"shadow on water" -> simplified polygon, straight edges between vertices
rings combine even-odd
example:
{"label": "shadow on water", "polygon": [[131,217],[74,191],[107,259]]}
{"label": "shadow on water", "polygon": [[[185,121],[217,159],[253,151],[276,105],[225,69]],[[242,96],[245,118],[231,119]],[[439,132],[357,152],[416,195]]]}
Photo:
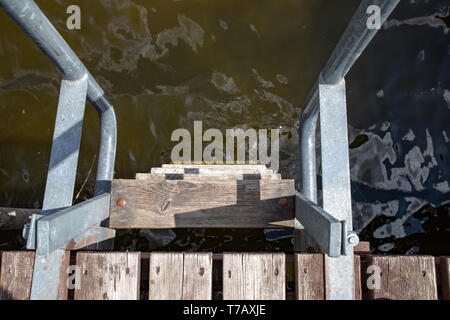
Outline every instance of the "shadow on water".
{"label": "shadow on water", "polygon": [[[207,1],[92,1],[84,0],[58,1],[42,0],[37,2],[102,85],[116,107],[118,122],[118,145],[115,177],[133,179],[135,174],[170,162],[171,132],[178,128],[185,128],[192,132],[194,120],[203,120],[204,127],[224,130],[230,128],[281,128],[280,171],[284,178],[298,179],[298,119],[303,102],[359,3],[355,0],[266,1],[228,1],[219,3]],[[449,0],[413,1],[402,1],[392,17],[349,74],[347,79],[349,132],[354,226],[361,236],[375,245],[375,252],[448,254],[449,226],[449,146],[450,81]],[[61,74],[4,13],[0,12],[0,199],[0,206],[25,207],[40,207],[42,203]],[[156,246],[158,250],[253,250],[292,251],[291,234],[284,231],[182,229],[164,233],[121,231],[116,243],[117,249],[147,250]],[[97,114],[87,106],[75,190],[77,202],[90,198],[93,191],[99,132]],[[69,32],[65,27],[66,7],[76,3],[82,8],[82,30]],[[19,248],[18,234],[0,238],[0,248]]]}

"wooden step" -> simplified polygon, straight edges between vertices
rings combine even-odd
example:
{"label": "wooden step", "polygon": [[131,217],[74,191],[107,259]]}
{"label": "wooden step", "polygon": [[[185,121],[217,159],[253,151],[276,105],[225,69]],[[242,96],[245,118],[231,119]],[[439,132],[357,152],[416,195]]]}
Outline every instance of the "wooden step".
{"label": "wooden step", "polygon": [[207,174],[176,174],[154,173],[136,173],[136,180],[185,180],[190,181],[194,180],[201,181],[229,180],[257,180],[261,179],[278,180],[282,179],[280,174],[264,174],[266,173],[258,174],[222,174],[209,175]]}
{"label": "wooden step", "polygon": [[161,168],[168,169],[203,169],[214,170],[229,171],[250,170],[256,173],[276,173],[271,169],[270,169],[264,165],[260,164],[248,165],[250,164],[215,164],[211,165],[201,164],[163,164]]}
{"label": "wooden step", "polygon": [[262,174],[274,174],[274,172],[268,171],[261,171],[249,169],[225,169],[203,168],[152,168],[150,173],[169,174],[188,174],[211,175],[217,175],[240,174],[253,175]]}
{"label": "wooden step", "polygon": [[112,185],[110,227],[116,229],[142,228],[146,229],[177,228],[292,228],[294,215],[294,180],[249,180],[227,181],[195,181],[173,180],[156,181],[150,180],[113,180]]}

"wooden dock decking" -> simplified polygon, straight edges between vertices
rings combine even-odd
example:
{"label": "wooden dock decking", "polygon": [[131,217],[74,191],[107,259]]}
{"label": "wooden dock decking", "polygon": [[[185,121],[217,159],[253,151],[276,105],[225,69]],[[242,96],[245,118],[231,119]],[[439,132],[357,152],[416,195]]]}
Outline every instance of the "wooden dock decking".
{"label": "wooden dock decking", "polygon": [[[324,256],[320,254],[302,254],[286,255],[282,253],[227,253],[221,254],[201,253],[163,252],[142,253],[138,252],[88,252],[80,251],[72,254],[71,262],[67,261],[65,273],[69,280],[61,290],[61,297],[78,300],[159,300],[163,299],[176,300],[209,300],[213,299],[238,300],[324,300]],[[364,253],[355,255],[355,299],[402,299],[425,300],[449,299],[449,257],[436,258],[429,256],[376,256]],[[29,300],[35,252],[31,251],[1,252],[0,300]],[[372,290],[367,286],[371,273],[366,273],[369,266],[380,267],[380,287]],[[70,284],[74,284],[74,289],[70,288]]]}

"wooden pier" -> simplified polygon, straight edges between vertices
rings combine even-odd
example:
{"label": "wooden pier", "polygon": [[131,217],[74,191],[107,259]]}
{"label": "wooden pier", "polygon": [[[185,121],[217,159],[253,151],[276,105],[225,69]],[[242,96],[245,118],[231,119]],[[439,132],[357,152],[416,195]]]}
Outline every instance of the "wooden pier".
{"label": "wooden pier", "polygon": [[[323,254],[306,253],[226,252],[219,254],[208,252],[123,252],[85,251],[82,243],[76,243],[66,251],[60,271],[59,299],[92,300],[112,300],[116,299],[137,300],[179,299],[188,300],[232,299],[255,300],[322,300],[327,296],[326,275],[327,261]],[[292,228],[295,211],[294,196],[295,192],[294,181],[284,179],[262,165],[164,165],[160,168],[153,168],[150,173],[137,174],[134,180],[114,180],[112,184],[109,229],[214,228]],[[450,273],[449,258],[425,256],[384,256],[370,255],[369,243],[361,243],[354,248],[355,282],[355,299],[412,299],[425,300],[450,299],[449,277]],[[32,251],[0,251],[1,264],[0,299],[29,300],[36,252]],[[1,209],[0,214],[3,229],[15,229],[22,226],[36,210],[16,209]]]}
{"label": "wooden pier", "polygon": [[[60,299],[91,300],[159,300],[163,299],[176,300],[286,300],[323,300],[325,296],[324,275],[324,258],[322,254],[301,254],[287,255],[283,253],[226,253],[222,254],[182,252],[88,252],[78,251],[71,254],[60,276],[68,280],[60,282],[65,285],[60,289]],[[355,299],[423,300],[450,299],[449,290],[449,257],[436,258],[429,256],[378,256],[362,253],[355,255]],[[31,251],[1,252],[1,266],[0,299],[28,300],[30,296],[35,253]],[[370,265],[380,267],[380,287],[371,289],[368,269]]]}

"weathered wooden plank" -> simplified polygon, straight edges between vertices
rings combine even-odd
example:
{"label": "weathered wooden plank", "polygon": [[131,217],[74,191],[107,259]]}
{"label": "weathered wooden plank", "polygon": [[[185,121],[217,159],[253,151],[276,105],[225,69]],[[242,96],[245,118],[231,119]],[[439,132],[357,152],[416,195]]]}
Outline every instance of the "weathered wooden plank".
{"label": "weathered wooden plank", "polygon": [[298,300],[322,300],[325,298],[324,293],[324,258],[323,254],[295,254],[294,258],[295,260],[295,283],[296,291],[295,298]]}
{"label": "weathered wooden plank", "polygon": [[151,181],[129,180],[113,180],[112,185],[110,227],[115,229],[136,228],[152,229],[165,228],[278,228],[293,227],[294,207],[294,180],[263,180],[217,181],[212,182],[200,181]]}
{"label": "weathered wooden plank", "polygon": [[185,253],[184,256],[183,288],[183,299],[188,300],[210,300],[212,297],[212,253]]}
{"label": "weathered wooden plank", "polygon": [[358,255],[354,255],[354,274],[355,294],[355,300],[362,300],[362,293],[361,274],[361,257]]}
{"label": "weathered wooden plank", "polygon": [[244,169],[236,168],[232,168],[235,166],[232,166],[228,168],[207,168],[203,167],[195,168],[152,168],[150,173],[165,174],[187,174],[210,175],[215,175],[236,174],[246,174],[250,175],[261,174],[274,174],[273,170],[265,169],[250,169],[242,168]]}
{"label": "weathered wooden plank", "polygon": [[168,169],[197,169],[220,170],[224,170],[228,171],[235,170],[239,171],[240,170],[250,170],[261,173],[267,172],[268,173],[274,173],[274,171],[262,164],[215,164],[211,165],[201,164],[163,164],[161,168]]}
{"label": "weathered wooden plank", "polygon": [[193,180],[200,181],[233,180],[257,180],[261,179],[278,180],[282,179],[280,174],[254,174],[250,175],[246,174],[218,174],[214,175],[194,174],[175,174],[153,173],[136,173],[136,180],[182,180],[191,181]]}
{"label": "weathered wooden plank", "polygon": [[150,254],[149,289],[149,300],[210,300],[212,297],[212,253],[173,253],[155,252]]}
{"label": "weathered wooden plank", "polygon": [[33,272],[35,252],[31,251],[12,251],[10,252],[6,251],[2,253],[0,283],[0,300],[29,300],[31,291],[31,285]]}
{"label": "weathered wooden plank", "polygon": [[353,248],[355,253],[370,253],[370,243],[366,241],[361,241]]}
{"label": "weathered wooden plank", "polygon": [[76,263],[80,270],[79,279],[76,280],[79,287],[75,289],[75,300],[138,300],[140,296],[140,252],[78,252],[76,258]]}
{"label": "weathered wooden plank", "polygon": [[[409,300],[437,300],[437,291],[436,276],[434,264],[434,257],[428,256],[367,256],[367,265],[379,267],[380,274],[380,285],[378,289],[375,284],[374,289],[369,288],[368,293],[369,299]],[[377,276],[377,271],[372,276]]]}
{"label": "weathered wooden plank", "polygon": [[21,230],[25,224],[29,222],[31,219],[32,214],[40,214],[42,210],[38,209],[32,209],[10,208],[0,208],[0,230]]}
{"label": "weathered wooden plank", "polygon": [[257,253],[227,253],[223,255],[223,298],[226,300],[284,300],[286,296],[285,275],[285,257],[284,253],[263,254]]}
{"label": "weathered wooden plank", "polygon": [[440,257],[440,273],[441,277],[442,295],[443,293],[442,298],[445,300],[450,300],[450,257]]}
{"label": "weathered wooden plank", "polygon": [[165,253],[161,252],[155,252],[150,255],[149,287],[149,300],[181,300],[183,295],[183,266],[184,254],[172,252]]}

